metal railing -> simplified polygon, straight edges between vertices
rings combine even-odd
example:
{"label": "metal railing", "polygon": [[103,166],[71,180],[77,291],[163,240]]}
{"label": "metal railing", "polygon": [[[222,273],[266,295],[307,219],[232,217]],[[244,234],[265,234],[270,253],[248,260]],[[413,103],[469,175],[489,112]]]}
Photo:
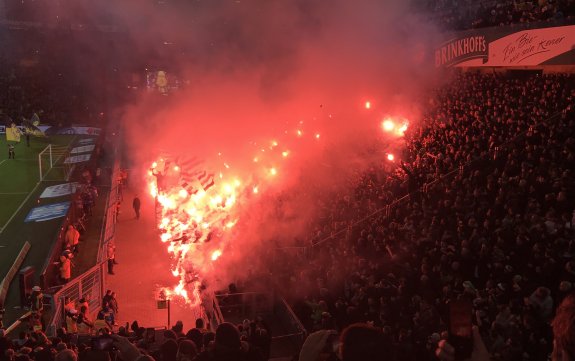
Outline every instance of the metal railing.
{"label": "metal railing", "polygon": [[[285,356],[292,356],[294,352],[300,349],[307,336],[307,331],[287,302],[275,292],[246,292],[242,293],[237,293],[215,294],[213,298],[213,309],[210,316],[211,324],[214,329],[223,322],[241,323],[245,319],[253,320],[261,316],[268,324],[274,327],[272,338],[272,344],[277,344],[277,350],[290,351],[283,355],[275,355],[275,357]],[[218,324],[215,326],[213,321]]]}
{"label": "metal railing", "polygon": [[71,301],[77,301],[84,297],[88,302],[90,310],[98,310],[101,306],[102,297],[104,286],[104,264],[99,263],[81,275],[52,295],[50,307],[52,311],[52,318],[47,328],[47,335],[56,335],[56,329],[64,326],[65,322],[64,300],[67,296]]}
{"label": "metal railing", "polygon": [[52,317],[47,328],[47,334],[53,336],[56,329],[63,326],[65,322],[64,299],[67,297],[74,301],[84,298],[88,301],[89,307],[92,311],[97,310],[101,307],[102,297],[105,291],[105,275],[107,264],[107,255],[106,250],[108,243],[114,241],[116,217],[116,204],[118,200],[119,188],[117,181],[120,171],[120,162],[117,150],[120,144],[119,136],[112,145],[114,151],[115,157],[110,180],[111,184],[111,188],[106,201],[106,208],[101,227],[98,242],[97,264],[81,275],[73,279],[62,288],[52,295],[51,305]]}

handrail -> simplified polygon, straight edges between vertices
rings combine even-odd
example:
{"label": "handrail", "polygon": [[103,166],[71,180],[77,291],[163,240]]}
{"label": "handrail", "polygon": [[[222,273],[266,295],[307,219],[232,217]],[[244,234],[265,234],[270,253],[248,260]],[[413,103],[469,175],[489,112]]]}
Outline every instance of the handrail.
{"label": "handrail", "polygon": [[4,333],[4,336],[6,336],[12,331],[18,327],[24,320],[32,314],[32,311],[28,311],[22,315],[7,328],[6,329]]}
{"label": "handrail", "polygon": [[300,320],[284,298],[281,295],[280,297],[281,301],[292,317],[292,319],[296,321],[297,327],[305,334],[307,334],[307,331],[303,324],[302,324]]}
{"label": "handrail", "polygon": [[224,322],[224,319],[222,313],[221,315],[221,310],[219,304],[219,303],[216,297],[213,297],[213,301],[214,305],[213,310],[214,308],[214,315],[218,324],[218,325]]}

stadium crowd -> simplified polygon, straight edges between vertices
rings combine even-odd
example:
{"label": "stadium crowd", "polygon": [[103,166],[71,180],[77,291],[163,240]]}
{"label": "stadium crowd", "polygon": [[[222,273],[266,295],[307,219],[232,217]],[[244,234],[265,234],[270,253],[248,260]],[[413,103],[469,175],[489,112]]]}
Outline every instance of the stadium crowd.
{"label": "stadium crowd", "polygon": [[575,2],[571,0],[548,0],[528,1],[506,0],[482,1],[458,0],[423,0],[416,2],[417,6],[423,9],[434,18],[436,22],[447,30],[465,30],[475,28],[479,28],[515,25],[524,25],[536,23],[558,24],[563,21],[572,21],[575,16]]}
{"label": "stadium crowd", "polygon": [[[453,84],[438,91],[435,103],[419,125],[411,126],[406,135],[407,149],[395,173],[386,174],[388,165],[377,167],[360,176],[355,194],[333,197],[325,221],[311,237],[312,249],[298,263],[284,256],[283,273],[298,314],[310,330],[341,330],[355,322],[366,322],[381,329],[391,338],[399,360],[432,360],[439,341],[446,337],[447,300],[459,297],[471,297],[474,307],[474,320],[494,360],[545,359],[552,347],[550,322],[555,308],[575,285],[575,243],[573,228],[573,213],[575,201],[575,110],[573,106],[575,84],[572,74],[509,76],[468,72],[459,74]],[[395,199],[409,193],[408,197],[384,207]]]}

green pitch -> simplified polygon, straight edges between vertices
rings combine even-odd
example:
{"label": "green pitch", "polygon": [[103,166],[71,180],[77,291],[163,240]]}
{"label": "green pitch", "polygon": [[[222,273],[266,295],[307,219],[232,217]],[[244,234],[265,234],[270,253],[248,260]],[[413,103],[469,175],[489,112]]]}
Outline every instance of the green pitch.
{"label": "green pitch", "polygon": [[[23,136],[21,142],[15,144],[15,159],[8,159],[8,145],[4,134],[0,134],[0,281],[4,277],[26,241],[30,242],[32,247],[24,264],[41,265],[49,252],[63,219],[52,220],[44,222],[24,223],[25,217],[32,208],[36,206],[57,201],[64,201],[70,197],[54,198],[47,200],[40,200],[39,196],[47,186],[63,183],[65,179],[63,162],[65,149],[80,137],[70,135],[61,135],[42,138],[31,137],[29,148]],[[49,161],[47,156],[43,158],[45,176],[43,181],[39,183],[39,164],[38,155],[48,144],[52,144],[53,150],[53,168],[49,170]],[[36,272],[37,276],[41,270],[37,268]]]}

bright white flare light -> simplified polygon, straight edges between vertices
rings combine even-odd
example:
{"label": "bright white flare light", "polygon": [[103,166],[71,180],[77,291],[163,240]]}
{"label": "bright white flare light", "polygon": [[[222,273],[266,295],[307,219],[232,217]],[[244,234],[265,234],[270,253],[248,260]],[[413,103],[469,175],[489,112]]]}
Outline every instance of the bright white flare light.
{"label": "bright white flare light", "polygon": [[383,130],[387,132],[392,132],[395,127],[395,125],[393,121],[389,119],[385,119],[382,123]]}
{"label": "bright white flare light", "polygon": [[211,260],[214,261],[216,261],[222,254],[223,253],[219,250],[215,250],[212,254],[211,256]]}

